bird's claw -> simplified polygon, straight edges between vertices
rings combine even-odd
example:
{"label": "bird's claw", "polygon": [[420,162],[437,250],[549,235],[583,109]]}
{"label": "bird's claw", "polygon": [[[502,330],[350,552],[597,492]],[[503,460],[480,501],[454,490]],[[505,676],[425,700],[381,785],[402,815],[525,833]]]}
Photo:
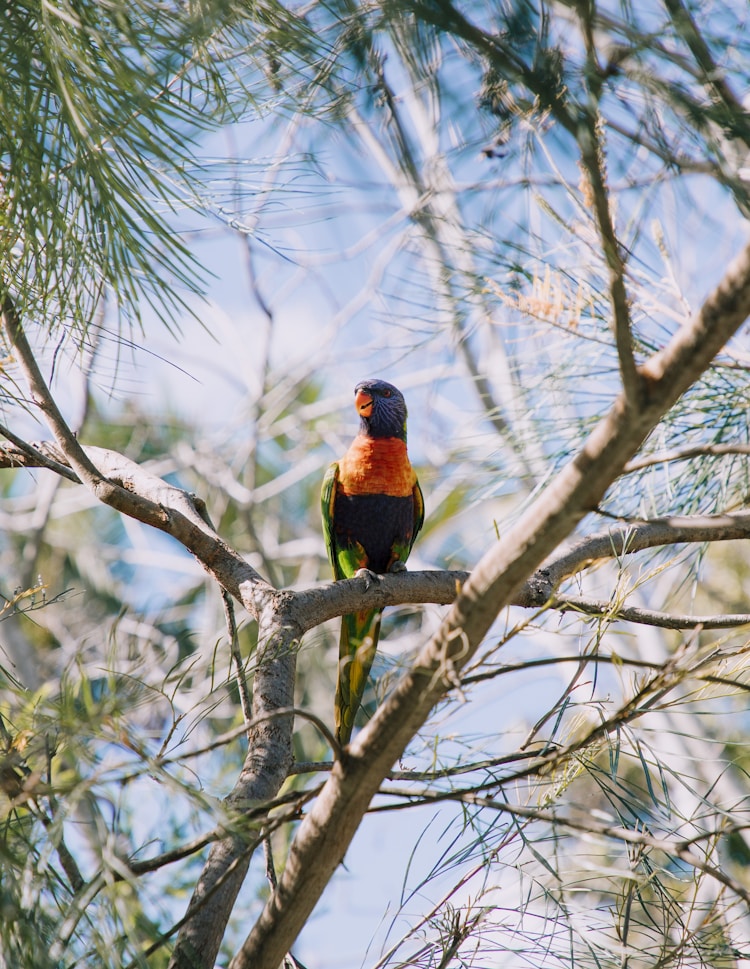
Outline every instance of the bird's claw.
{"label": "bird's claw", "polygon": [[407,567],[405,563],[400,560],[396,560],[390,565],[388,572],[394,574],[403,572],[407,571]]}
{"label": "bird's claw", "polygon": [[355,572],[354,577],[363,579],[365,583],[365,589],[369,591],[371,587],[376,580],[376,574],[368,568],[360,568]]}

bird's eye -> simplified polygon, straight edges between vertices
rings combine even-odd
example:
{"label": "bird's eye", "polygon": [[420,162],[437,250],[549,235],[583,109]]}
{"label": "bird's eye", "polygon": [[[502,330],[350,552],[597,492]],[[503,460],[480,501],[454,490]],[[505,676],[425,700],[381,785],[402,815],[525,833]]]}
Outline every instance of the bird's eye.
{"label": "bird's eye", "polygon": [[393,395],[392,394],[391,390],[387,389],[385,389],[382,395],[387,398],[391,397]]}

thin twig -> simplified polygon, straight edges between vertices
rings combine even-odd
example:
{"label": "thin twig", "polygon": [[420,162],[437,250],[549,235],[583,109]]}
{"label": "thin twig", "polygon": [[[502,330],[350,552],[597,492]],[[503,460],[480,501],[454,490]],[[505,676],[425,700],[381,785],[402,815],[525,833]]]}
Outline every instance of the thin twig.
{"label": "thin twig", "polygon": [[272,891],[276,889],[277,885],[277,879],[270,836],[266,836],[264,840],[265,872],[267,880]]}
{"label": "thin twig", "polygon": [[248,727],[252,720],[252,704],[238,638],[233,599],[226,590],[222,588],[222,598],[231,654],[244,722]]}
{"label": "thin twig", "polygon": [[10,344],[14,347],[18,355],[19,363],[29,385],[32,399],[45,416],[55,438],[80,480],[96,492],[101,484],[106,481],[85,452],[64,419],[43,377],[35,356],[28,342],[21,322],[12,299],[6,290],[2,297],[2,323]]}
{"label": "thin twig", "polygon": [[731,614],[704,616],[697,616],[673,614],[635,607],[618,606],[609,601],[592,599],[582,596],[566,596],[554,597],[550,603],[550,608],[565,612],[570,610],[615,621],[626,621],[669,629],[715,629],[732,628],[750,624],[750,614]]}
{"label": "thin twig", "polygon": [[712,100],[721,104],[731,119],[733,136],[742,140],[746,146],[750,148],[750,127],[746,108],[729,85],[724,71],[714,58],[701,32],[698,28],[689,10],[681,0],[665,0],[665,5],[676,29],[686,43],[699,67],[705,89]]}
{"label": "thin twig", "polygon": [[[709,875],[727,887],[746,902],[750,904],[750,890],[719,868],[706,862],[691,850],[691,845],[698,841],[748,830],[750,825],[736,825],[718,831],[702,832],[699,838],[674,840],[656,837],[647,833],[618,825],[599,822],[588,815],[582,820],[562,816],[555,811],[521,805],[513,805],[506,801],[469,792],[453,791],[421,791],[418,797],[421,803],[429,803],[435,801],[456,801],[494,810],[533,821],[539,821],[590,835],[604,837],[665,852],[679,859],[692,867]],[[404,797],[413,797],[411,792],[403,792]]]}
{"label": "thin twig", "polygon": [[628,404],[635,406],[639,405],[643,384],[638,372],[633,349],[631,316],[625,281],[625,264],[622,248],[617,237],[611,213],[604,164],[604,150],[596,116],[592,114],[578,136],[581,161],[584,167],[591,193],[591,203],[609,273],[609,292],[614,320],[614,332],[624,396]]}
{"label": "thin twig", "polygon": [[660,452],[650,455],[646,455],[635,459],[627,463],[623,469],[623,473],[631,473],[655,465],[688,460],[695,457],[714,456],[720,456],[733,454],[744,455],[750,454],[750,445],[737,443],[733,444],[717,444],[709,443],[706,444]]}
{"label": "thin twig", "polygon": [[[49,454],[57,453],[57,449],[49,442],[43,442],[39,444],[30,444],[15,434],[4,425],[0,424],[0,434],[15,445],[22,455],[17,455],[11,450],[0,445],[0,466],[4,466],[7,460],[9,467],[20,466],[45,468],[75,483],[81,483],[77,474],[68,466]],[[22,456],[31,460],[26,462],[22,461]],[[58,454],[58,457],[65,457]]]}

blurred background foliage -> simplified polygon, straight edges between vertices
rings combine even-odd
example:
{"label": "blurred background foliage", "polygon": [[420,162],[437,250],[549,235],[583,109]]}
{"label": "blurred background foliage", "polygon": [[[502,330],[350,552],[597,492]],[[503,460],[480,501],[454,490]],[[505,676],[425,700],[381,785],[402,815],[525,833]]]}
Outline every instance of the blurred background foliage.
{"label": "blurred background foliage", "polygon": [[[403,388],[410,408],[409,447],[426,495],[428,518],[409,567],[469,568],[552,478],[619,390],[609,287],[588,160],[598,157],[622,251],[637,359],[660,348],[716,282],[746,238],[749,74],[748,8],[741,2],[558,3],[338,2],[328,4],[19,1],[0,11],[0,284],[12,296],[66,417],[83,443],[110,447],[203,498],[219,533],[277,587],[301,587],[329,579],[317,508],[321,476],[356,431],[351,389],[362,376],[384,375]],[[745,547],[735,544],[623,556],[570,583],[568,589],[612,602],[612,616],[504,613],[461,686],[414,742],[299,944],[304,965],[735,966],[750,957],[746,631],[666,631],[612,619],[621,603],[677,613],[747,613]],[[170,930],[184,912],[206,838],[225,818],[221,802],[242,764],[241,720],[219,594],[178,544],[100,506],[82,489],[41,470],[0,472],[0,966],[166,965]],[[671,412],[581,531],[632,518],[729,511],[747,503],[749,346],[744,331]],[[441,609],[389,611],[365,716],[440,621]],[[298,705],[331,722],[337,631],[334,622],[305,638],[299,661]],[[28,441],[48,437],[8,350],[0,360],[2,427]],[[331,751],[313,725],[299,721],[292,786],[313,788]],[[225,942],[225,958],[260,909],[267,886],[256,865]],[[251,676],[256,628],[240,616],[240,646]],[[560,759],[544,772],[526,769],[534,754],[559,749]],[[293,832],[288,825],[273,834],[277,865]]]}

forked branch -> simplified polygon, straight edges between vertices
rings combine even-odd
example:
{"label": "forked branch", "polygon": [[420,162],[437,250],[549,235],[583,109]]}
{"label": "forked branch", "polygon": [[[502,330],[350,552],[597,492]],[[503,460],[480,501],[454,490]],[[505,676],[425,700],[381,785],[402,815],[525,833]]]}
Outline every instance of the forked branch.
{"label": "forked branch", "polygon": [[746,247],[696,314],[684,324],[664,349],[650,358],[641,370],[646,389],[642,405],[635,414],[622,394],[570,462],[509,532],[482,558],[462,588],[440,628],[348,750],[348,757],[336,763],[321,793],[299,829],[277,888],[232,962],[230,969],[276,969],[293,943],[347,849],[370,802],[385,777],[436,704],[456,681],[458,672],[471,659],[501,608],[508,604],[527,579],[599,501],[665,413],[709,365],[714,356],[750,315],[750,247]]}

